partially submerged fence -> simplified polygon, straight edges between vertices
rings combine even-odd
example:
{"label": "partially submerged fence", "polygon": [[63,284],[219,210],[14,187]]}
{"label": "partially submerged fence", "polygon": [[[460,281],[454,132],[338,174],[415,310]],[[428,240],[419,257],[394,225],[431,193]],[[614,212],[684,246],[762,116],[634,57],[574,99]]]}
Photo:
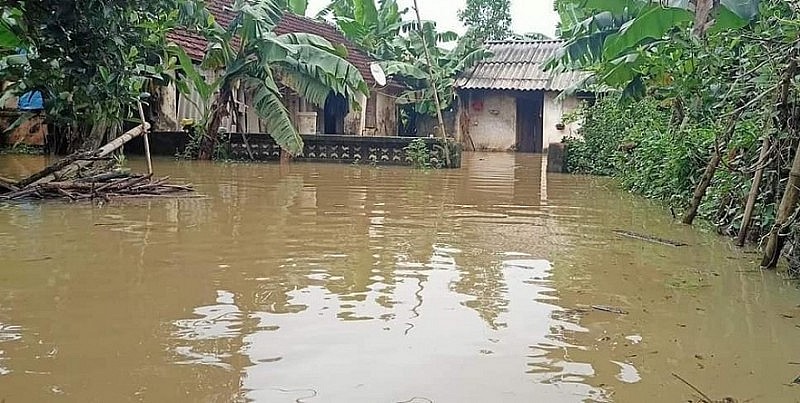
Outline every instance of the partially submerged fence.
{"label": "partially submerged fence", "polygon": [[[401,137],[376,137],[329,135],[302,135],[305,145],[303,155],[294,159],[299,161],[376,164],[381,165],[412,165],[412,159],[405,150],[415,138]],[[280,149],[270,136],[263,134],[247,134],[233,133],[226,144],[224,152],[229,159],[243,161],[280,161]],[[189,134],[185,132],[153,132],[150,137],[150,144],[153,155],[167,155],[172,156],[182,153],[191,142]],[[440,139],[423,139],[431,153],[431,162],[444,161],[444,148]],[[450,144],[451,161],[454,168],[460,168],[462,148],[459,144]],[[126,148],[127,153],[142,154],[144,149],[141,141],[133,141]]]}

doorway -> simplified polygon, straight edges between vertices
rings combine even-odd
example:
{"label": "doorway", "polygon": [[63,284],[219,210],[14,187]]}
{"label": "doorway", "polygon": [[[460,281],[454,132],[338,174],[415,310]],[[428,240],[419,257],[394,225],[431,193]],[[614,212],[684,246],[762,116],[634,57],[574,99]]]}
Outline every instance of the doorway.
{"label": "doorway", "polygon": [[517,98],[517,151],[527,153],[539,153],[543,152],[543,126],[544,104],[544,92],[538,91]]}
{"label": "doorway", "polygon": [[348,103],[344,96],[331,92],[329,96],[327,97],[324,109],[323,134],[344,134],[344,124],[345,118],[349,111]]}

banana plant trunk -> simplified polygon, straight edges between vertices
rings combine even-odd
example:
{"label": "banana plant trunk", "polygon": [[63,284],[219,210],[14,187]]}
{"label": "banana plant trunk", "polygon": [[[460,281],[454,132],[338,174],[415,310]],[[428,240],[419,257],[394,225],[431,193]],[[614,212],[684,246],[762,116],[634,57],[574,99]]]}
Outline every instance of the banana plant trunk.
{"label": "banana plant trunk", "polygon": [[217,95],[211,107],[211,115],[205,135],[202,138],[198,159],[203,160],[209,160],[213,159],[215,149],[217,145],[219,137],[219,131],[225,118],[229,117],[229,102],[232,95],[232,90],[230,84],[224,84]]}

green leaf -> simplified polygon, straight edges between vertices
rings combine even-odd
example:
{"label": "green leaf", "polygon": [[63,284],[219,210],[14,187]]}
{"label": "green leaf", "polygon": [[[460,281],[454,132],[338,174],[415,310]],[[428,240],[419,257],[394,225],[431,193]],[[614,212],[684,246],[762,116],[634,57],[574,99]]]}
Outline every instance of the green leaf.
{"label": "green leaf", "polygon": [[320,108],[324,108],[326,102],[328,97],[332,92],[331,88],[325,82],[315,75],[299,70],[287,70],[281,71],[280,78],[280,82],[291,89],[296,94]]}
{"label": "green leaf", "polygon": [[608,38],[603,51],[603,56],[607,61],[621,57],[623,52],[637,46],[647,40],[662,40],[671,30],[693,21],[693,14],[687,10],[678,8],[664,8],[660,6],[654,6],[630,21],[621,28],[619,33],[612,35]]}
{"label": "green leaf", "polygon": [[356,20],[364,26],[378,26],[378,12],[375,6],[374,0],[353,0],[355,21]]}
{"label": "green leaf", "polygon": [[[189,80],[191,85],[195,88],[200,96],[204,100],[208,100],[216,88],[217,82],[213,85],[209,85],[205,77],[200,74],[191,59],[181,47],[173,44],[168,46],[168,50],[172,55],[176,56],[184,73]],[[179,89],[183,87],[179,85]]]}
{"label": "green leaf", "polygon": [[308,0],[289,0],[289,8],[292,13],[302,16],[305,16],[308,6]]}
{"label": "green leaf", "polygon": [[409,77],[420,80],[428,80],[428,75],[426,72],[412,64],[398,61],[384,61],[379,63],[380,67],[384,70],[385,74],[390,77],[397,76]]}
{"label": "green leaf", "polygon": [[10,30],[2,24],[0,24],[0,49],[14,49],[21,45],[21,40]]}
{"label": "green leaf", "polygon": [[293,124],[288,110],[282,102],[280,94],[269,89],[270,87],[274,87],[274,81],[271,86],[266,80],[248,79],[244,82],[247,89],[253,93],[253,105],[254,109],[258,115],[264,122],[267,131],[279,146],[294,156],[302,155],[304,144],[302,138]]}
{"label": "green leaf", "polygon": [[759,0],[721,0],[720,3],[723,7],[729,10],[734,14],[746,22],[751,22],[758,16],[759,10]]}
{"label": "green leaf", "polygon": [[747,25],[749,22],[741,18],[728,8],[724,7],[720,7],[716,17],[715,22],[708,32],[713,34],[728,30],[741,28]]}

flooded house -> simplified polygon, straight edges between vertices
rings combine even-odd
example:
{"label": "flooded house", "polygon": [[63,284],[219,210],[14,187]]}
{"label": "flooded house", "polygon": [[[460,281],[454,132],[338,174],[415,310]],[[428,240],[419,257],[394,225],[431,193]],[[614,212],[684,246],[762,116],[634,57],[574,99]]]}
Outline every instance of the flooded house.
{"label": "flooded house", "polygon": [[550,144],[560,143],[563,137],[574,134],[578,127],[577,123],[566,123],[565,116],[576,109],[584,99],[593,99],[591,94],[571,91],[588,78],[588,73],[576,71],[554,72],[545,69],[547,62],[560,51],[565,42],[557,40],[533,40],[517,41],[488,41],[487,46],[493,55],[477,64],[457,78],[455,85],[461,101],[458,116],[458,137],[467,147],[488,151],[513,151],[539,153],[546,151]]}
{"label": "flooded house", "polygon": [[[344,97],[331,93],[323,108],[319,108],[288,90],[284,94],[285,104],[301,134],[329,134],[375,136],[393,136],[397,134],[398,110],[394,100],[403,88],[390,80],[387,85],[381,86],[373,76],[370,67],[375,60],[344,36],[334,25],[321,21],[286,13],[275,29],[275,34],[308,33],[317,35],[336,45],[342,45],[347,51],[346,59],[358,69],[370,88],[369,98],[359,94],[358,105],[350,105]],[[157,130],[170,131],[179,129],[178,122],[188,118],[198,120],[202,118],[202,111],[195,105],[206,105],[212,100],[204,100],[196,93],[185,95],[178,92],[173,85],[161,94],[163,100],[161,117]],[[263,125],[255,111],[248,107],[249,100],[246,93],[240,93],[239,111],[240,123],[237,128],[229,119],[224,126],[231,132],[264,133]],[[207,41],[197,34],[179,30],[168,34],[169,39],[181,46],[198,65],[205,55],[208,45]],[[218,23],[225,26],[236,17],[231,8],[232,0],[210,0],[206,4]]]}

